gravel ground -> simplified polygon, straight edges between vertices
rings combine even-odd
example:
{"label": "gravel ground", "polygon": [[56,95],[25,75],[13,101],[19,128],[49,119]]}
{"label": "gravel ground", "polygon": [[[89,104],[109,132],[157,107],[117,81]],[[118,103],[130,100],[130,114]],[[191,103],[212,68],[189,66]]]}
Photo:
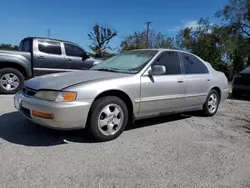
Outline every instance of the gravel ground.
{"label": "gravel ground", "polygon": [[220,107],[216,115],[210,118],[202,117],[196,113],[156,118],[140,121],[130,127],[116,140],[104,143],[92,143],[83,131],[55,131],[40,127],[26,120],[16,112],[13,107],[12,96],[2,96],[0,98],[0,187],[6,188],[11,187],[29,188],[42,187],[70,187],[74,188],[81,187],[126,187],[130,188],[137,187],[152,187],[157,188],[182,187],[241,188],[250,187],[250,100],[243,100],[227,99]]}

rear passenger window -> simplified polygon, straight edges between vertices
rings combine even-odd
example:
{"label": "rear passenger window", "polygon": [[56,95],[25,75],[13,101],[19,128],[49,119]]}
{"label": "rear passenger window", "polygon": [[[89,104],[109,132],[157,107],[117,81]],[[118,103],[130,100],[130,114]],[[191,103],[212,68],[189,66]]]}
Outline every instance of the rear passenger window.
{"label": "rear passenger window", "polygon": [[163,52],[160,56],[158,60],[153,64],[156,65],[161,65],[165,66],[166,70],[165,76],[166,75],[174,75],[181,74],[181,68],[179,58],[177,52],[173,52],[169,51],[170,52]]}
{"label": "rear passenger window", "polygon": [[199,59],[192,55],[184,53],[180,53],[180,57],[183,63],[185,71],[185,74],[203,74],[208,73],[208,69],[207,68]]}
{"label": "rear passenger window", "polygon": [[59,42],[55,42],[43,41],[38,41],[38,47],[39,51],[49,54],[61,55],[62,54],[61,47]]}

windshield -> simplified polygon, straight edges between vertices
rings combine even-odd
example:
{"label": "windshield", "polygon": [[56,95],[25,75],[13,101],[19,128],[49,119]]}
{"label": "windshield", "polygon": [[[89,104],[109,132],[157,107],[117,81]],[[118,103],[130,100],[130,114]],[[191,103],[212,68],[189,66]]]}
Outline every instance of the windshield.
{"label": "windshield", "polygon": [[90,69],[92,70],[109,71],[114,72],[118,72],[131,74],[135,74],[142,70],[145,65],[156,55],[158,51],[156,50],[143,50],[139,51],[132,51],[121,53],[110,58],[104,61],[92,68]]}

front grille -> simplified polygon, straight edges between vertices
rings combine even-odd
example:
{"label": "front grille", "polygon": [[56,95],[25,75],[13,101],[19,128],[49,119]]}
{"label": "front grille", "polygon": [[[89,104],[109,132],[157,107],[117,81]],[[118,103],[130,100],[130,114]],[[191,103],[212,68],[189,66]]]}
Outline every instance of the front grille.
{"label": "front grille", "polygon": [[31,97],[35,95],[37,91],[26,87],[25,89],[24,87],[22,91],[24,95],[29,96]]}
{"label": "front grille", "polygon": [[30,110],[21,106],[20,109],[20,110],[26,117],[31,118],[31,115]]}

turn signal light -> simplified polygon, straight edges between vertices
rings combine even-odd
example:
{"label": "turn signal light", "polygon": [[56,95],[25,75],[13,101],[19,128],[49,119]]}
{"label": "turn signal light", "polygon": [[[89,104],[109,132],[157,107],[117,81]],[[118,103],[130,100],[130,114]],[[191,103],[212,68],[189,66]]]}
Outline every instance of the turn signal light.
{"label": "turn signal light", "polygon": [[64,101],[74,101],[76,98],[76,93],[74,92],[66,92],[64,96],[63,97]]}
{"label": "turn signal light", "polygon": [[38,117],[48,119],[54,119],[54,115],[49,113],[45,113],[33,110],[32,111],[32,115]]}

